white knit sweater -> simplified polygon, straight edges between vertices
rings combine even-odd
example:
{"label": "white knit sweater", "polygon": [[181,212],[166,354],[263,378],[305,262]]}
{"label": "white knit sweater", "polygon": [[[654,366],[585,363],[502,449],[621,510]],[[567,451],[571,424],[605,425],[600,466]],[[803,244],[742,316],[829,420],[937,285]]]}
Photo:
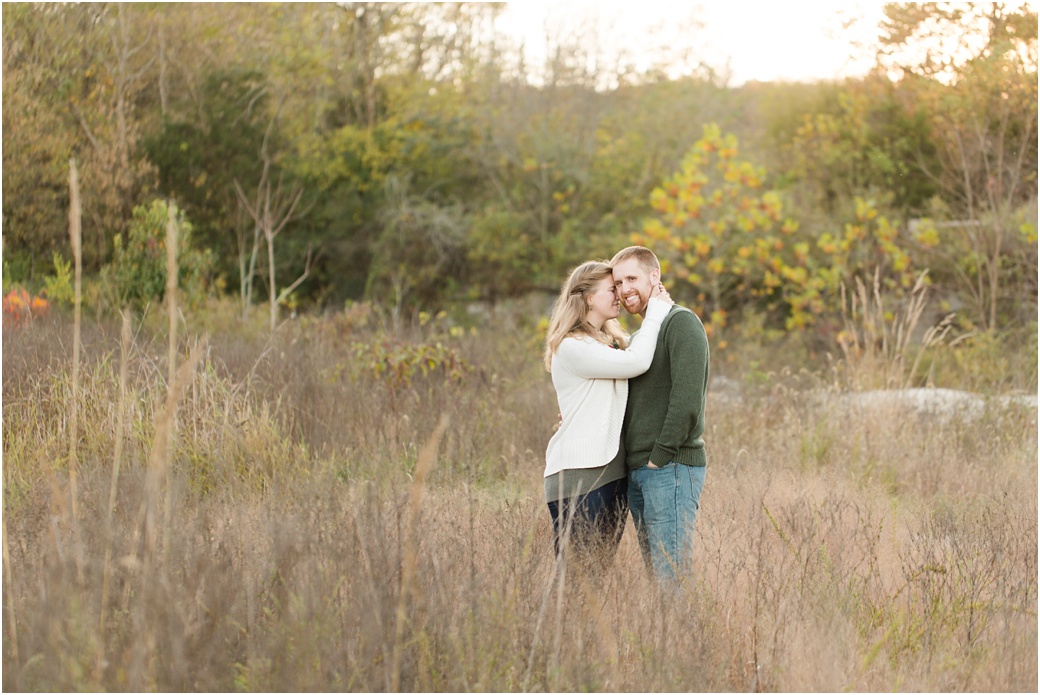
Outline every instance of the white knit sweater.
{"label": "white knit sweater", "polygon": [[611,461],[618,451],[628,392],[628,378],[643,374],[651,364],[659,330],[672,305],[657,299],[650,299],[644,322],[627,350],[618,350],[589,337],[564,339],[553,356],[551,374],[562,416],[561,426],[549,442],[546,453],[545,478],[566,469],[591,468],[604,465]]}

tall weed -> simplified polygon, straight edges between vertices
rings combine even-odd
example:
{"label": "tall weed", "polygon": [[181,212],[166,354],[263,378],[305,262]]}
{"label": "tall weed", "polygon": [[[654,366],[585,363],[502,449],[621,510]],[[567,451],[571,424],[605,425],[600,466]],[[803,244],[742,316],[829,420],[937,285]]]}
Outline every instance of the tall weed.
{"label": "tall weed", "polygon": [[[148,482],[169,396],[165,337],[85,325],[80,383],[79,511],[68,508],[67,431],[71,391],[65,327],[54,317],[4,339],[4,689],[9,690],[356,691],[1033,690],[1037,681],[1037,434],[1035,410],[991,409],[977,419],[909,419],[905,413],[828,408],[792,381],[745,400],[709,400],[709,470],[697,528],[694,572],[680,591],[660,592],[647,576],[630,525],[611,571],[596,579],[552,558],[549,517],[542,499],[542,455],[558,410],[549,380],[519,331],[453,334],[435,321],[393,335],[404,343],[443,346],[469,367],[459,380],[441,368],[418,370],[392,392],[374,370],[353,370],[351,345],[382,340],[380,323],[286,323],[272,336],[217,332],[194,352],[179,344],[177,359],[189,365],[174,401],[177,424],[161,486]],[[154,505],[152,541],[140,511]]]}

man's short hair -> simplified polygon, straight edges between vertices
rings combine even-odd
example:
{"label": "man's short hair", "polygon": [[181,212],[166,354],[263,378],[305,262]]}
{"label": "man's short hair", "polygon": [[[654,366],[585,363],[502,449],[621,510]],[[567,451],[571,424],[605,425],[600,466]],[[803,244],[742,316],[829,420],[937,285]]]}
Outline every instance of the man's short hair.
{"label": "man's short hair", "polygon": [[609,264],[612,268],[618,264],[631,258],[635,258],[648,274],[654,270],[660,270],[660,264],[658,259],[654,253],[648,248],[641,246],[629,246],[617,252],[611,260]]}

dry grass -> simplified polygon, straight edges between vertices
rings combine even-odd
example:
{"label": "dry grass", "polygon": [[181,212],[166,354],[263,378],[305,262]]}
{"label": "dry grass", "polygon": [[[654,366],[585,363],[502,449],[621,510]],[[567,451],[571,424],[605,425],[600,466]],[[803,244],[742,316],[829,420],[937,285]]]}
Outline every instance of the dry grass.
{"label": "dry grass", "polygon": [[[714,406],[708,422],[711,464],[698,523],[695,573],[682,592],[662,595],[648,581],[629,527],[612,572],[595,582],[573,570],[553,573],[548,515],[541,497],[541,456],[556,414],[551,387],[522,331],[455,339],[454,344],[473,368],[457,383],[435,371],[393,391],[373,374],[349,370],[349,342],[374,338],[373,329],[287,326],[270,339],[217,332],[191,362],[187,343],[178,358],[187,365],[164,482],[149,484],[154,444],[163,439],[163,410],[169,393],[164,340],[137,333],[122,359],[117,328],[87,327],[80,374],[78,516],[70,514],[68,481],[69,326],[55,321],[4,334],[4,610],[3,685],[5,690],[708,691],[1036,690],[1037,682],[1037,426],[1035,410],[994,409],[975,422],[914,420],[902,414],[822,409],[810,394],[778,387],[754,400]],[[141,509],[160,522],[150,545]]]}

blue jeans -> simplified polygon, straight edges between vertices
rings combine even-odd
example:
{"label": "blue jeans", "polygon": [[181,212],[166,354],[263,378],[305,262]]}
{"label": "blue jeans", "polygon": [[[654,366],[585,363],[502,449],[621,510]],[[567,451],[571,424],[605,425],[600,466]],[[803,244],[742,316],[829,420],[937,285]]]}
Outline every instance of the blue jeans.
{"label": "blue jeans", "polygon": [[612,563],[622,536],[627,515],[627,480],[623,478],[594,489],[588,493],[572,498],[547,503],[553,524],[553,537],[554,551],[559,554],[564,540],[580,562],[594,570],[604,570]]}
{"label": "blue jeans", "polygon": [[660,580],[677,580],[687,575],[691,569],[694,527],[705,478],[705,467],[684,465],[672,462],[656,469],[645,466],[629,472],[628,498],[642,554],[647,567]]}

